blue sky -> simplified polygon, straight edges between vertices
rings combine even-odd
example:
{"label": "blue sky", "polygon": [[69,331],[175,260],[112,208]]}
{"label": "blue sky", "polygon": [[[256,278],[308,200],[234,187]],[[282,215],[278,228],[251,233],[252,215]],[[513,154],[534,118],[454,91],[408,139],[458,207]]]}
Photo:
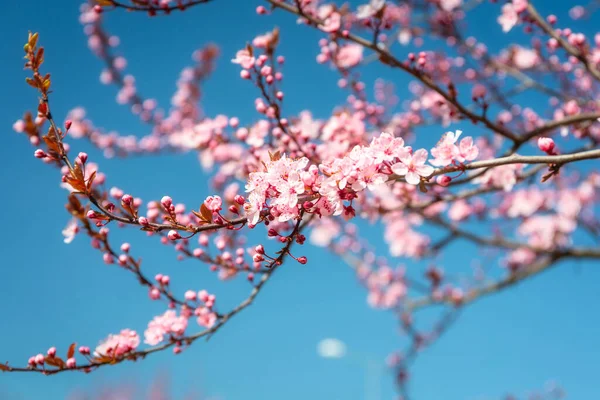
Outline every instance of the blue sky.
{"label": "blue sky", "polygon": [[[64,351],[72,340],[92,347],[107,334],[128,327],[142,331],[153,316],[164,311],[161,304],[148,301],[146,289],[136,284],[132,277],[113,266],[106,266],[82,235],[69,245],[63,244],[61,232],[69,217],[64,209],[65,191],[59,188],[57,172],[32,157],[33,148],[10,128],[12,123],[35,104],[36,95],[24,82],[22,47],[28,30],[39,31],[46,50],[46,70],[53,74],[53,111],[60,120],[71,108],[82,105],[96,125],[142,136],[148,132],[127,109],[114,103],[115,88],[99,84],[100,63],[88,50],[78,17],[78,2],[30,0],[22,4],[7,2],[1,10],[0,75],[3,91],[0,97],[0,126],[3,134],[1,179],[4,229],[0,232],[3,254],[0,297],[3,327],[0,333],[0,360],[23,365],[29,356],[55,345]],[[74,390],[134,382],[146,387],[156,376],[168,375],[175,399],[192,392],[228,400],[255,399],[364,399],[364,357],[380,360],[404,343],[393,316],[368,308],[365,295],[349,268],[330,254],[304,246],[308,265],[290,264],[280,270],[252,307],[239,315],[207,343],[197,343],[182,355],[158,354],[141,362],[102,369],[92,374],[61,374],[52,378],[34,374],[0,374],[0,399],[63,399]],[[495,399],[510,390],[520,394],[556,379],[572,399],[600,398],[597,376],[599,320],[597,315],[599,270],[590,263],[563,263],[557,268],[511,290],[470,306],[444,338],[420,356],[412,371],[411,390],[415,399]],[[164,18],[150,19],[141,14],[112,13],[107,27],[118,36],[141,93],[167,107],[180,70],[190,63],[193,50],[212,41],[222,47],[217,70],[204,87],[203,107],[208,115],[223,113],[250,122],[257,118],[252,106],[257,90],[239,78],[239,68],[228,61],[248,40],[277,26],[282,28],[281,52],[288,58],[284,69],[287,112],[293,114],[304,109],[314,110],[318,117],[326,117],[334,105],[342,103],[347,95],[336,87],[337,74],[315,63],[320,34],[296,24],[293,17],[281,12],[269,17],[259,17],[253,12],[260,1],[218,1]],[[104,160],[84,142],[72,142],[75,147],[87,151],[107,174],[110,183],[147,200],[169,194],[176,200],[195,205],[211,191],[194,155]],[[214,291],[223,304],[236,304],[250,289],[244,280],[222,284],[201,264],[176,261],[174,251],[130,229],[117,232],[116,237],[132,242],[132,253],[144,258],[149,276],[159,271],[173,276],[176,290],[186,290],[185,282]],[[476,14],[483,23],[472,26],[475,35],[490,38],[492,48],[503,34],[495,21],[500,6],[487,4]],[[347,343],[352,359],[320,360],[314,346],[323,337],[338,337]],[[464,271],[466,248],[457,247],[442,259],[447,270]],[[401,97],[408,81],[404,75],[374,68],[370,78],[382,73],[394,81]],[[392,376],[383,375],[381,381],[384,399],[395,395]],[[566,17],[567,5],[544,5],[540,10]],[[520,35],[513,32],[507,39],[516,41]],[[439,136],[441,127],[428,132]],[[586,21],[587,30],[595,21]]]}

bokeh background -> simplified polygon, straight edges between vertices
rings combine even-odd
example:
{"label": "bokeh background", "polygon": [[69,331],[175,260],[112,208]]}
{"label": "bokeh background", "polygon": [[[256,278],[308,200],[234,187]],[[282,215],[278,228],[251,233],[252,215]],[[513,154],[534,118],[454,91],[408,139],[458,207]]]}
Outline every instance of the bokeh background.
{"label": "bokeh background", "polygon": [[[70,217],[65,210],[66,191],[59,188],[59,172],[33,158],[33,149],[24,136],[12,132],[11,123],[36,106],[36,93],[24,83],[22,46],[29,30],[38,31],[46,51],[46,71],[53,73],[53,112],[59,121],[75,106],[84,106],[95,125],[126,134],[145,135],[148,131],[128,109],[115,103],[116,88],[98,82],[102,64],[88,49],[78,18],[79,1],[25,0],[0,3],[0,138],[2,218],[0,272],[0,361],[26,365],[28,357],[55,345],[63,352],[72,341],[93,347],[108,334],[128,327],[143,332],[149,319],[165,310],[163,303],[149,301],[146,289],[118,267],[105,265],[83,235],[67,246],[60,232]],[[393,314],[372,310],[351,269],[324,250],[303,246],[308,265],[289,263],[276,274],[252,307],[225,325],[208,343],[200,342],[177,356],[167,351],[136,363],[126,363],[89,374],[66,373],[51,377],[34,374],[0,374],[0,399],[62,399],[79,390],[91,393],[102,387],[127,384],[146,388],[158,379],[167,380],[172,398],[207,398],[228,400],[365,399],[367,359],[379,363],[382,372],[376,377],[381,393],[375,397],[390,399],[394,394],[393,376],[383,369],[385,357],[404,343]],[[523,394],[556,380],[572,400],[600,398],[598,375],[600,320],[598,315],[600,271],[596,263],[562,263],[560,267],[504,293],[484,299],[463,312],[459,321],[441,340],[419,357],[411,372],[410,388],[415,399],[494,399],[508,392]],[[107,17],[106,28],[121,37],[121,48],[128,60],[127,71],[135,75],[139,92],[167,109],[180,70],[191,63],[192,51],[212,41],[222,49],[216,71],[203,86],[202,105],[207,115],[237,116],[246,124],[258,118],[253,106],[258,91],[239,77],[239,66],[229,63],[236,51],[257,35],[279,26],[282,30],[280,53],[286,56],[284,88],[288,115],[310,108],[316,117],[327,118],[335,105],[343,104],[347,94],[337,87],[337,73],[315,62],[320,33],[297,24],[294,17],[281,11],[263,18],[254,12],[260,0],[218,0],[168,17],[150,18],[140,13],[113,12]],[[87,151],[109,178],[107,182],[147,201],[168,194],[194,208],[212,191],[195,154],[105,160],[84,141],[70,142],[74,149]],[[132,253],[144,259],[143,267],[151,276],[158,271],[171,275],[177,292],[205,288],[215,294],[222,310],[244,299],[251,287],[243,278],[222,284],[202,263],[176,261],[174,250],[129,228],[114,236],[132,242]],[[496,21],[501,6],[487,3],[477,9],[469,31],[494,49],[505,40],[522,40],[518,27],[505,36]],[[319,358],[315,345],[325,337],[338,337],[348,345],[348,356],[337,360]],[[364,75],[368,83],[381,76],[394,82],[401,100],[409,79],[403,74],[374,66]],[[471,259],[464,256],[468,250],[458,247],[445,254],[441,264],[449,271],[468,271]],[[571,1],[537,1],[541,14],[553,13],[566,20]],[[580,31],[593,32],[598,18],[579,22]],[[440,137],[440,127],[422,129],[423,136]],[[377,238],[373,244],[385,252]],[[423,268],[408,262],[407,268]]]}

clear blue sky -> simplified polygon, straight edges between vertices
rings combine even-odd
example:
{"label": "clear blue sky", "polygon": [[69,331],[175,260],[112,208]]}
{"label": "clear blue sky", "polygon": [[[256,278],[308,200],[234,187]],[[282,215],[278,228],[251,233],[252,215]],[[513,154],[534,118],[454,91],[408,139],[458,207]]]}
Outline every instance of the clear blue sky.
{"label": "clear blue sky", "polygon": [[[147,291],[117,267],[104,265],[99,255],[90,249],[88,239],[80,235],[70,246],[63,243],[61,231],[69,217],[64,209],[65,191],[59,188],[57,172],[32,157],[33,148],[10,128],[13,122],[36,104],[36,93],[25,85],[21,51],[28,30],[39,31],[46,50],[46,70],[53,74],[53,110],[60,120],[73,107],[83,105],[96,125],[142,136],[147,131],[125,108],[114,103],[115,89],[99,84],[100,63],[88,50],[78,19],[78,1],[25,0],[0,5],[0,23],[2,27],[0,119],[3,141],[0,147],[2,200],[0,307],[2,313],[0,360],[25,365],[29,356],[56,344],[63,352],[71,341],[93,346],[107,334],[128,327],[142,332],[150,318],[164,311],[161,304],[148,301]],[[361,365],[348,360],[330,361],[317,358],[315,346],[322,337],[340,337],[358,360],[363,354],[381,360],[404,343],[392,315],[368,308],[365,294],[347,267],[326,252],[306,249],[309,265],[288,264],[277,273],[253,306],[234,319],[208,343],[198,343],[180,355],[160,354],[138,363],[126,363],[87,375],[72,373],[47,378],[37,374],[0,374],[0,399],[63,399],[75,389],[134,382],[144,385],[163,373],[169,377],[175,399],[195,391],[226,400],[364,399],[364,374]],[[438,343],[421,356],[412,370],[412,398],[421,400],[497,398],[508,391],[523,393],[543,386],[549,380],[557,380],[573,400],[600,398],[598,375],[600,324],[597,309],[600,299],[598,265],[567,263],[506,293],[483,300],[465,311],[456,326]],[[239,68],[228,61],[251,38],[278,25],[282,28],[282,53],[287,56],[285,88],[289,114],[308,108],[324,118],[346,95],[336,87],[336,74],[315,63],[319,33],[296,24],[294,17],[281,12],[269,17],[257,17],[253,10],[261,1],[217,0],[213,3],[165,18],[150,19],[141,14],[112,13],[107,26],[119,37],[141,93],[167,107],[181,68],[190,64],[191,51],[211,41],[222,47],[217,71],[204,87],[203,105],[208,115],[235,115],[248,122],[257,118],[252,106],[257,90],[238,78]],[[211,191],[194,155],[164,156],[152,159],[106,160],[83,142],[71,143],[88,151],[108,176],[109,182],[149,201],[168,193],[176,200],[196,205]],[[175,290],[186,290],[185,282],[214,291],[222,305],[238,303],[250,289],[244,280],[222,284],[198,262],[176,262],[173,249],[161,246],[132,229],[117,234],[133,243],[132,253],[144,257],[146,271],[167,273],[175,279]],[[478,37],[489,37],[493,47],[503,35],[495,20],[500,6],[485,4],[473,29]],[[456,248],[441,260],[448,271],[464,271],[463,248]],[[551,11],[566,18],[567,2],[541,2],[541,12]],[[401,96],[408,80],[402,74],[385,72],[387,78],[393,79]],[[382,377],[383,397],[389,400],[395,394],[391,376]],[[508,37],[513,41],[520,36],[514,32]]]}

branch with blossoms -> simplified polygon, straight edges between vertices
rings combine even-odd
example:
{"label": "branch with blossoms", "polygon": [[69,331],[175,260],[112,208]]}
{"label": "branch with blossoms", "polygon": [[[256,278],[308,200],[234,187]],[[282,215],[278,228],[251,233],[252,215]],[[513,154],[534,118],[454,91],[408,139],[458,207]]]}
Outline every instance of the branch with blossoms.
{"label": "branch with blossoms", "polygon": [[[106,190],[106,178],[83,152],[71,161],[67,137],[96,136],[96,129],[75,112],[61,130],[51,116],[48,95],[50,77],[39,72],[43,53],[32,34],[25,49],[33,76],[27,81],[42,94],[36,119],[29,113],[14,126],[36,146],[35,157],[61,168],[63,187],[71,192],[68,209],[74,219],[64,231],[68,242],[81,232],[88,235],[106,263],[119,265],[133,275],[148,291],[150,299],[167,301],[169,309],[149,322],[144,339],[150,347],[139,351],[139,335],[131,329],[111,336],[95,350],[79,348],[86,364],[78,364],[71,349],[66,361],[56,361],[56,350],[30,358],[29,368],[0,367],[4,370],[55,373],[70,369],[90,370],[171,348],[176,354],[201,337],[210,337],[232,317],[250,305],[276,269],[289,257],[304,265],[309,259],[291,254],[291,245],[308,240],[300,230],[309,229],[311,243],[328,249],[351,266],[368,293],[367,302],[374,308],[391,310],[405,336],[405,350],[393,354],[391,365],[403,398],[409,398],[409,368],[419,352],[438,340],[468,305],[485,296],[496,294],[571,260],[600,259],[597,247],[598,229],[600,114],[597,98],[600,44],[568,28],[554,28],[564,23],[552,14],[542,18],[530,0],[509,0],[500,4],[497,29],[506,32],[521,24],[531,44],[509,44],[494,53],[464,27],[473,9],[461,0],[372,1],[353,10],[347,5],[305,0],[269,0],[255,10],[261,17],[280,10],[293,14],[301,23],[321,32],[316,60],[339,74],[338,86],[349,96],[321,120],[306,109],[297,115],[288,112],[283,71],[287,60],[278,50],[284,30],[276,29],[255,37],[232,56],[242,82],[256,91],[256,122],[245,123],[232,115],[205,116],[200,114],[198,84],[210,71],[217,50],[207,50],[192,69],[182,74],[179,101],[166,119],[146,103],[120,72],[124,65],[110,52],[111,38],[99,24],[103,11],[129,7],[124,3],[108,0],[82,7],[82,17],[94,51],[103,59],[127,103],[153,125],[153,134],[173,149],[197,152],[203,167],[216,167],[211,184],[222,196],[209,196],[194,211],[166,196],[147,203],[147,213],[141,212],[143,201],[116,187]],[[171,291],[169,275],[147,276],[126,242],[118,249],[109,242],[109,226],[135,227],[175,248],[178,260],[197,260],[226,280],[241,274],[253,285],[250,295],[234,309],[224,314],[216,310],[214,294],[189,289],[181,297]],[[361,74],[370,56],[413,80],[400,97],[392,84],[377,79],[372,97]],[[481,264],[471,272],[459,271],[465,262],[443,259],[453,246],[476,246],[471,261]],[[263,244],[247,247],[248,232],[264,228],[264,236],[282,245],[271,253]],[[169,11],[175,2],[134,2],[132,9],[151,12]],[[430,146],[416,130],[438,124],[443,127],[438,142]],[[422,47],[428,40],[441,42],[447,50],[411,52],[396,50],[398,45]],[[418,313],[425,308],[438,310],[437,324],[425,324]],[[382,233],[389,258],[382,253],[366,222]],[[534,90],[544,101],[529,105],[516,96]],[[188,321],[193,315],[204,329],[196,334],[186,334]],[[429,262],[427,269],[400,264],[405,260]],[[151,153],[157,146],[134,146],[141,153]],[[448,126],[459,122],[473,137]],[[97,145],[101,148],[130,150],[125,147]],[[582,239],[578,233],[586,230],[590,236]],[[194,2],[179,2],[185,9]],[[48,135],[40,134],[49,122]]]}
{"label": "branch with blossoms", "polygon": [[[88,346],[79,346],[79,352],[87,361],[81,365],[75,359],[76,343],[70,346],[64,359],[57,355],[57,348],[51,347],[46,353],[30,357],[27,368],[17,367],[1,364],[0,370],[4,372],[37,372],[48,375],[70,370],[81,370],[89,372],[102,366],[116,364],[126,360],[136,360],[158,351],[172,347],[175,355],[201,337],[209,337],[240,311],[251,305],[263,286],[278,267],[282,265],[285,257],[292,257],[302,264],[306,264],[306,256],[294,257],[290,250],[294,243],[304,244],[304,237],[300,232],[305,225],[301,213],[289,235],[281,235],[271,228],[269,236],[277,236],[284,245],[274,256],[268,255],[261,244],[254,249],[254,261],[257,268],[265,261],[262,276],[246,299],[226,314],[220,314],[214,310],[215,296],[203,290],[199,292],[187,291],[184,300],[176,299],[168,289],[171,278],[161,274],[157,275],[154,283],[141,272],[140,263],[129,254],[130,244],[124,243],[121,247],[123,254],[119,256],[107,241],[108,229],[104,227],[98,231],[93,230],[90,220],[95,221],[98,227],[114,220],[122,223],[137,224],[149,232],[159,232],[165,227],[158,224],[140,222],[137,211],[139,205],[130,195],[122,194],[120,212],[129,216],[123,217],[116,214],[114,205],[101,206],[92,187],[97,173],[93,170],[86,179],[85,167],[88,155],[80,152],[74,164],[70,161],[63,140],[64,134],[54,121],[49,104],[50,74],[41,75],[40,68],[44,60],[44,49],[37,46],[38,34],[30,34],[25,49],[27,62],[25,67],[34,73],[26,82],[38,90],[41,96],[37,112],[50,123],[48,134],[42,137],[47,147],[45,151],[40,149],[35,152],[36,157],[62,165],[69,170],[62,180],[75,191],[69,196],[68,211],[82,223],[86,232],[92,239],[92,246],[103,251],[105,263],[111,264],[114,258],[118,259],[119,266],[134,273],[141,284],[150,288],[149,295],[154,301],[163,297],[169,301],[169,308],[174,309],[179,307],[180,315],[170,310],[151,321],[145,334],[147,343],[155,346],[141,351],[135,351],[140,342],[137,332],[126,328],[116,335],[111,335],[92,352]],[[210,197],[195,214],[205,225],[205,230],[214,230],[224,227],[232,227],[236,222],[227,221],[220,213],[222,201],[217,197]],[[177,213],[171,199],[166,196],[160,201],[166,212],[165,219],[172,223],[168,227],[188,229],[177,222]],[[199,324],[208,328],[198,333],[186,336],[187,321],[193,315],[197,316]],[[86,209],[79,201],[78,195],[84,197],[99,208],[101,213]],[[170,240],[182,239],[175,229],[170,229],[168,236]],[[208,224],[214,219],[213,213],[217,214],[218,224]],[[71,234],[77,233],[78,228],[73,226]],[[209,257],[208,262],[218,262]],[[70,124],[66,123],[66,131]]]}

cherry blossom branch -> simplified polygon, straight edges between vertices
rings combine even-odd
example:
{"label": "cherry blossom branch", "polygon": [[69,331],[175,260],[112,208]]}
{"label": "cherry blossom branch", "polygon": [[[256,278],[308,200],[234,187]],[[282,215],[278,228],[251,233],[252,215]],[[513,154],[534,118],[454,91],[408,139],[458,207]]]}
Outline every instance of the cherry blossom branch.
{"label": "cherry blossom branch", "polygon": [[540,127],[525,133],[518,140],[514,146],[519,146],[524,143],[535,137],[560,127],[566,126],[583,122],[593,121],[600,122],[600,113],[584,113],[549,122],[546,124]]}
{"label": "cherry blossom branch", "polygon": [[226,314],[220,316],[216,323],[211,327],[192,335],[183,337],[175,341],[171,341],[166,343],[148,348],[144,350],[128,353],[122,357],[104,361],[96,361],[92,358],[88,364],[78,365],[71,368],[45,369],[14,367],[6,365],[1,365],[0,371],[5,372],[35,372],[50,375],[68,371],[84,371],[88,372],[92,369],[96,369],[108,365],[114,365],[128,360],[133,361],[144,358],[149,355],[165,350],[174,346],[179,342],[190,345],[197,340],[204,337],[208,339],[226,324],[230,320],[236,315],[251,305],[276,270],[280,267],[287,256],[291,256],[290,251],[294,243],[296,238],[311,221],[313,217],[309,217],[306,221],[303,221],[303,214],[301,214],[294,226],[292,231],[285,239],[286,244],[278,253],[277,257],[272,259],[265,267],[269,270],[262,275],[260,281],[255,285],[247,298]]}
{"label": "cherry blossom branch", "polygon": [[516,164],[546,164],[560,166],[568,163],[585,160],[600,158],[600,149],[592,150],[569,154],[550,156],[523,156],[516,154],[506,157],[502,157],[494,159],[479,161],[467,164],[463,166],[450,166],[443,168],[436,169],[430,176],[431,177],[450,172],[454,172],[464,170],[473,170],[482,168],[495,167],[503,165]]}
{"label": "cherry blossom branch", "polygon": [[[459,102],[455,95],[445,91],[440,87],[429,77],[419,70],[399,60],[386,50],[379,47],[371,41],[357,35],[349,33],[339,33],[340,37],[369,49],[379,54],[381,62],[387,65],[398,68],[408,73],[420,81],[426,86],[439,94],[450,104],[457,108],[458,111],[469,119],[475,122],[481,122],[489,129],[513,141],[517,141],[518,137],[513,133],[502,126],[495,124],[483,115],[479,115],[470,110]],[[282,0],[266,0],[275,8],[280,8],[307,20],[312,25],[316,27],[324,24],[324,21],[307,14],[297,7],[289,4]]]}
{"label": "cherry blossom branch", "polygon": [[582,52],[567,41],[562,37],[546,22],[544,18],[540,16],[533,4],[530,0],[527,5],[527,10],[529,15],[536,23],[545,32],[553,38],[571,55],[579,60],[583,64],[586,69],[596,80],[600,81],[600,72]]}

